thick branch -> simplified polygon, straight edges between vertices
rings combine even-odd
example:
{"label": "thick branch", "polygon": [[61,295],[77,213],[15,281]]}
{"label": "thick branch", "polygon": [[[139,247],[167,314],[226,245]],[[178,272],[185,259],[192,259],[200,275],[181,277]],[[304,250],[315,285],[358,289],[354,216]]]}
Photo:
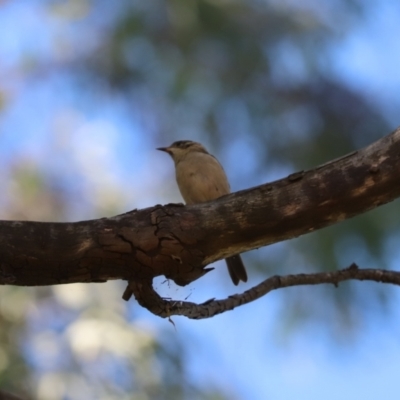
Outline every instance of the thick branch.
{"label": "thick branch", "polygon": [[159,275],[165,275],[181,285],[188,284],[208,271],[204,267],[209,263],[227,256],[298,236],[365,212],[400,196],[400,128],[391,134],[365,148],[306,172],[302,171],[280,180],[223,197],[213,202],[187,207],[180,205],[158,206],[117,216],[112,218],[72,223],[51,223],[0,221],[0,284],[29,285],[46,285],[77,282],[95,282],[117,279],[135,280],[146,282]]}
{"label": "thick branch", "polygon": [[208,241],[204,251],[206,264],[236,252],[241,252],[293,238],[320,229],[363,213],[398,198],[400,193],[400,127],[396,131],[365,148],[329,162],[311,170],[298,172],[275,182],[239,192],[227,197],[221,198],[217,202],[194,206],[209,216],[199,228],[206,232],[205,239],[211,235],[220,239],[216,241]]}

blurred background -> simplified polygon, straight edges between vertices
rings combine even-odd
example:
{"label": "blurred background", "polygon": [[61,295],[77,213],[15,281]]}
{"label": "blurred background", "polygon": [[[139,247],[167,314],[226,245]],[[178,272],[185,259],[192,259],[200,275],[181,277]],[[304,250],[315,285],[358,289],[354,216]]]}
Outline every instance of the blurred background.
{"label": "blurred background", "polygon": [[[174,178],[173,164],[168,156],[154,149],[180,139],[201,141],[224,165],[234,191],[262,184],[336,158],[379,139],[400,125],[400,3],[396,0],[301,0],[169,0],[165,1],[5,0],[0,1],[0,218],[9,220],[74,221],[111,216],[134,209],[181,200]],[[126,303],[120,299],[126,283],[110,282],[102,284],[78,284],[36,288],[0,287],[0,388],[38,400],[139,399],[358,399],[398,399],[398,378],[400,351],[399,291],[387,285],[359,282],[344,283],[337,289],[330,286],[291,288],[275,292],[249,305],[208,320],[195,321],[173,316],[175,327],[138,306],[134,300]],[[359,217],[300,238],[243,254],[250,278],[248,283],[233,288],[223,263],[215,263],[216,270],[184,289],[160,279],[155,285],[165,297],[201,302],[213,297],[220,298],[248,288],[271,275],[330,270],[347,267],[354,261],[360,266],[399,269],[400,209],[397,201]]]}

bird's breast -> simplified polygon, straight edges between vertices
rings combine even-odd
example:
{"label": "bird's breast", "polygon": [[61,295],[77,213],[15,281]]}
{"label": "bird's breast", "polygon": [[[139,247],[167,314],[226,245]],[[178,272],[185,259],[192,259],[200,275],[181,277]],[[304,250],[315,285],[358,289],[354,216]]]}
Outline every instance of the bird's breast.
{"label": "bird's breast", "polygon": [[214,157],[208,155],[205,157],[200,157],[184,160],[176,165],[176,179],[182,196],[187,204],[193,204],[200,203],[212,200],[230,192],[229,184],[227,180],[226,175],[222,167]]}

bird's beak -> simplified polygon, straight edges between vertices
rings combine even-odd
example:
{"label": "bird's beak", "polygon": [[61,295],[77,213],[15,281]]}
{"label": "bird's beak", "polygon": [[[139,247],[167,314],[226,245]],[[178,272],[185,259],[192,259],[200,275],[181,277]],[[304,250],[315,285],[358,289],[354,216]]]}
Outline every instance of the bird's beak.
{"label": "bird's beak", "polygon": [[170,151],[169,147],[159,147],[161,148],[157,148],[157,150],[162,151],[169,153],[170,153]]}

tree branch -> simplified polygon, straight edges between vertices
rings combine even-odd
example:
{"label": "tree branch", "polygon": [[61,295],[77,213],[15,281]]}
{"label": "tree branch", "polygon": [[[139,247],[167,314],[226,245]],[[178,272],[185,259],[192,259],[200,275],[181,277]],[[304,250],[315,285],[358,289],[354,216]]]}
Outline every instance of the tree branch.
{"label": "tree branch", "polygon": [[349,268],[342,270],[330,272],[307,274],[301,274],[282,276],[275,275],[265,280],[256,286],[240,294],[233,295],[225,299],[218,300],[212,299],[200,304],[184,301],[166,300],[161,298],[153,289],[150,282],[132,283],[129,286],[139,303],[153,313],[164,318],[168,318],[174,315],[178,315],[185,316],[191,319],[205,319],[230,310],[242,305],[247,304],[265,295],[274,290],[294,286],[324,284],[329,283],[338,286],[339,282],[350,280],[366,280],[384,283],[390,283],[400,286],[400,272],[391,271],[376,269],[359,269],[357,265],[353,263]]}
{"label": "tree branch", "polygon": [[[190,206],[171,204],[134,211],[111,218],[71,223],[56,223],[0,221],[0,284],[25,285],[48,285],[77,282],[103,282],[113,279],[124,279],[133,282],[125,295],[129,298],[129,291],[134,289],[140,298],[139,285],[143,294],[154,277],[163,275],[181,285],[186,285],[210,271],[205,265],[228,256],[302,235],[352,217],[400,197],[400,128],[389,135],[362,149],[308,171],[302,171],[277,181],[228,195],[211,202]],[[152,303],[157,304],[157,297],[153,295]]]}

